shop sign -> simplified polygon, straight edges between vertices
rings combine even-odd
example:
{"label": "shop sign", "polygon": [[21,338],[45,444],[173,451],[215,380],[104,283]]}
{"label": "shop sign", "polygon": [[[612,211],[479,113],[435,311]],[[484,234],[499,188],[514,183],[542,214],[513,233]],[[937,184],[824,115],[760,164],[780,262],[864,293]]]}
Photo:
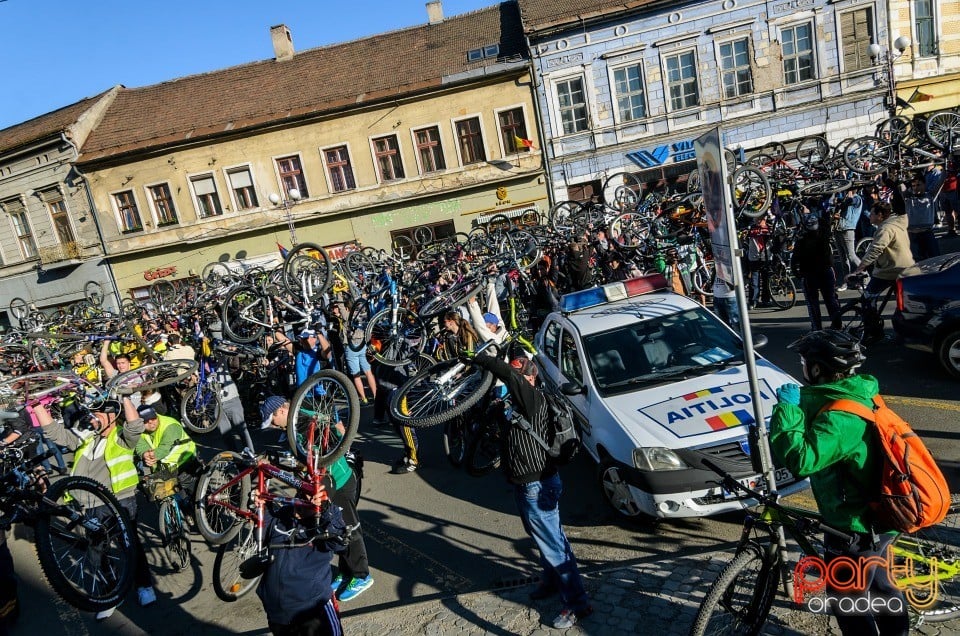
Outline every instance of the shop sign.
{"label": "shop sign", "polygon": [[170,266],[166,267],[160,267],[144,271],[144,280],[151,281],[161,278],[175,275],[177,272],[177,266]]}

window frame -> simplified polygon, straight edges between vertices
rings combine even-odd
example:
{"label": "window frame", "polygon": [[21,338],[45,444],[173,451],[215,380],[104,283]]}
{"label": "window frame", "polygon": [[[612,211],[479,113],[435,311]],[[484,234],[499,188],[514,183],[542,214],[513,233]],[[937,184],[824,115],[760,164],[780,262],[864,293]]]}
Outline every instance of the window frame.
{"label": "window frame", "polygon": [[[149,206],[150,213],[156,228],[179,225],[180,221],[173,195],[173,192],[168,181],[162,181],[146,184],[144,186],[144,193]],[[169,198],[169,203],[172,209],[173,221],[162,221],[154,196],[153,189],[159,187],[166,187]]]}
{"label": "window frame", "polygon": [[[331,194],[336,194],[354,191],[358,189],[356,174],[353,164],[352,157],[352,153],[349,142],[341,142],[322,147],[319,150],[324,168],[324,174],[327,182],[328,190]],[[350,172],[350,179],[353,183],[352,187],[349,186],[339,190],[334,188],[334,182],[330,164],[328,162],[326,153],[332,150],[336,150],[342,148],[346,150],[347,159],[346,164],[349,168]]]}
{"label": "window frame", "polygon": [[[235,212],[240,213],[244,213],[261,208],[260,196],[257,190],[257,183],[255,177],[254,171],[250,163],[243,163],[223,167],[223,177],[228,189],[231,203]],[[252,192],[254,202],[252,206],[242,207],[236,191],[231,180],[231,175],[239,172],[245,170],[250,178],[251,185],[245,188],[249,188]]]}
{"label": "window frame", "polygon": [[[489,160],[487,156],[486,137],[484,126],[483,118],[480,113],[474,113],[451,119],[451,123],[460,167],[465,167],[481,163],[485,163]],[[463,156],[461,138],[458,127],[461,123],[473,120],[477,120],[479,128],[479,137],[480,149],[483,154],[482,158],[465,163]]]}
{"label": "window frame", "polygon": [[[585,72],[578,70],[577,72],[560,75],[550,78],[551,104],[559,130],[554,131],[556,136],[578,135],[592,130],[592,114],[589,96],[592,88]],[[581,80],[583,93],[585,120],[584,127],[567,133],[564,126],[563,115],[565,108],[561,106],[560,99],[559,85],[577,79]]]}
{"label": "window frame", "polygon": [[[411,140],[415,153],[419,174],[424,175],[437,174],[447,171],[447,167],[442,134],[443,127],[440,122],[430,124],[411,128]],[[437,149],[440,158],[443,162],[443,167],[432,169],[434,170],[425,170],[422,159],[421,152],[422,147],[417,137],[417,133],[426,130],[435,129],[437,133],[437,142],[431,147]]]}
{"label": "window frame", "polygon": [[[394,183],[407,179],[406,172],[403,160],[403,152],[399,135],[395,133],[387,133],[368,137],[375,171],[377,178],[379,184]],[[388,178],[383,173],[380,163],[381,157],[391,157],[390,161],[393,171],[399,170],[400,174]],[[396,145],[392,152],[381,152],[377,150],[377,141],[386,140],[392,138]]]}
{"label": "window frame", "polygon": [[[935,0],[914,0],[910,4],[911,28],[914,46],[912,48],[914,55],[919,58],[936,57],[940,55],[939,2]],[[921,19],[925,22],[929,20],[932,40],[929,45],[929,51],[925,51],[922,47],[921,28]],[[921,3],[929,3],[930,16],[921,18],[919,14],[918,8]]]}
{"label": "window frame", "polygon": [[301,199],[309,199],[310,184],[307,180],[302,153],[298,152],[281,154],[271,157],[278,188],[281,199],[285,200],[289,198],[289,191],[284,180],[286,174],[294,174],[281,171],[280,162],[286,160],[295,158],[299,167],[299,171],[295,186],[300,192]]}
{"label": "window frame", "polygon": [[[53,188],[56,194],[47,198],[45,195],[43,198],[55,238],[56,237],[58,245],[64,245],[68,243],[78,244],[78,234],[72,220],[70,210],[67,205],[67,200],[60,192],[58,188]],[[62,215],[65,222],[65,226],[71,236],[70,240],[64,241],[58,229],[57,218],[59,213],[54,211],[54,206],[58,204],[62,205]]]}
{"label": "window frame", "polygon": [[[812,19],[806,20],[779,27],[778,32],[781,49],[782,65],[781,63],[782,77],[785,87],[793,86],[817,80],[818,76],[816,49],[817,44],[816,39],[816,33]],[[805,79],[800,77],[799,65],[796,71],[798,77],[796,81],[792,82],[788,82],[786,66],[788,59],[795,60],[800,59],[802,54],[796,53],[788,57],[784,50],[784,33],[787,31],[794,31],[794,42],[796,42],[796,30],[803,27],[809,28],[810,46],[809,52],[810,58],[810,77]]]}
{"label": "window frame", "polygon": [[[224,216],[224,209],[222,199],[219,193],[219,187],[216,181],[216,173],[212,171],[198,173],[188,174],[187,177],[193,203],[198,220],[202,221],[209,219],[219,218]],[[196,183],[208,177],[212,181],[214,188],[213,196],[219,212],[215,214],[206,215],[202,214],[201,196],[210,198],[211,194],[198,195],[196,191]]]}
{"label": "window frame", "polygon": [[[716,58],[718,63],[719,79],[719,86],[722,100],[735,100],[747,98],[756,94],[756,87],[754,75],[754,69],[751,63],[753,45],[751,33],[737,33],[716,42]],[[746,42],[746,64],[745,69],[749,75],[749,92],[740,92],[740,82],[737,78],[738,74],[745,67],[736,65],[737,52],[733,51],[734,68],[728,69],[724,68],[724,57],[722,53],[723,47],[730,46],[732,50],[740,42]],[[735,91],[733,95],[727,96],[725,79],[730,73],[735,77],[734,86]]]}
{"label": "window frame", "polygon": [[[521,126],[509,126],[510,129],[515,131],[510,135],[515,135],[519,137],[529,139],[529,132],[527,129],[527,123],[528,119],[525,105],[521,103],[505,107],[494,109],[494,116],[499,134],[500,150],[502,157],[524,153],[529,153],[532,149],[526,146],[518,149],[511,149],[515,145],[511,136],[510,141],[512,147],[508,148],[504,132],[505,129],[501,121],[501,115],[510,112],[519,111],[522,118]],[[523,135],[516,135],[515,130],[522,127]]]}
{"label": "window frame", "polygon": [[[26,201],[21,196],[16,196],[0,201],[0,206],[7,217],[12,229],[12,234],[17,240],[16,242],[23,261],[39,258],[39,247],[36,242],[36,238],[33,227],[30,222],[30,216]],[[17,218],[21,218],[28,232],[21,234],[18,228]],[[32,254],[27,250],[24,249],[24,238],[29,239],[29,244],[32,250]],[[12,210],[10,204],[16,202],[19,204],[16,210]]]}
{"label": "window frame", "polygon": [[[134,188],[123,190],[118,190],[110,192],[111,202],[113,208],[118,229],[121,235],[144,231],[144,225],[139,204],[136,199],[136,193]],[[123,207],[120,204],[119,196],[129,192],[133,205],[133,209],[139,222],[139,227],[135,227],[127,228],[124,219]]]}
{"label": "window frame", "polygon": [[[624,60],[608,66],[608,78],[610,89],[612,111],[615,124],[630,124],[644,121],[650,117],[650,112],[644,59]],[[620,109],[619,102],[621,95],[617,87],[618,83],[616,76],[617,72],[630,68],[638,68],[640,73],[641,93],[642,106],[644,113],[643,117],[638,118],[624,119]]]}
{"label": "window frame", "polygon": [[[663,82],[663,89],[665,104],[668,113],[675,113],[688,111],[702,107],[702,90],[700,84],[700,75],[698,69],[698,57],[696,48],[691,46],[677,49],[661,55],[661,63]],[[681,77],[678,83],[671,83],[669,76],[669,60],[673,58],[680,58],[687,55],[693,55],[693,62],[691,66],[694,70],[693,80],[695,89],[695,102],[689,106],[685,103],[679,108],[674,107],[671,89],[675,84],[681,87],[690,81],[682,78],[682,64],[678,68],[681,72]]]}

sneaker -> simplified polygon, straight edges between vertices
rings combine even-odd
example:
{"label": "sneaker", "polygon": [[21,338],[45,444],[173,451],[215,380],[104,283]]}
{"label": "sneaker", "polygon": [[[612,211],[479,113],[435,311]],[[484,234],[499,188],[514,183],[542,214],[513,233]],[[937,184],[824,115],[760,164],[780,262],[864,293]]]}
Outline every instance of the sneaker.
{"label": "sneaker", "polygon": [[341,602],[346,602],[354,598],[371,587],[375,581],[371,578],[373,577],[369,575],[363,578],[352,578],[341,594],[339,594],[338,599]]}
{"label": "sneaker", "polygon": [[154,589],[151,587],[142,587],[138,589],[138,596],[140,605],[144,607],[148,606],[156,602],[157,598]]}
{"label": "sneaker", "polygon": [[331,586],[335,594],[341,587],[343,583],[343,574],[339,574],[332,580]]}
{"label": "sneaker", "polygon": [[418,469],[418,463],[405,456],[397,460],[393,465],[391,472],[394,474],[399,474],[412,473]]}
{"label": "sneaker", "polygon": [[96,613],[96,620],[101,621],[106,620],[114,614],[116,607],[112,607]]}
{"label": "sneaker", "polygon": [[593,608],[589,606],[581,610],[577,611],[568,609],[564,609],[553,622],[552,626],[556,629],[569,629],[593,613]]}
{"label": "sneaker", "polygon": [[849,290],[847,284],[843,284],[839,286],[838,286],[836,290],[837,292],[841,292]]}

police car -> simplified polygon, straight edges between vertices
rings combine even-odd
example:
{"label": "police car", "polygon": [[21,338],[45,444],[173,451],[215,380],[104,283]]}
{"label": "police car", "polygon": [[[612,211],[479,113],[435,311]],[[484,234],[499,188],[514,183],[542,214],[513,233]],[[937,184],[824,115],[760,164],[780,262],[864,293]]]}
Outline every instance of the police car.
{"label": "police car", "polygon": [[[562,296],[561,311],[549,314],[536,336],[536,361],[547,390],[566,397],[576,413],[584,447],[599,465],[599,483],[605,499],[617,513],[630,518],[640,515],[663,518],[700,517],[740,509],[745,505],[738,494],[726,492],[715,483],[719,477],[700,464],[705,457],[746,484],[759,487],[764,482],[751,465],[747,426],[755,421],[741,338],[713,314],[691,299],[667,290],[666,280],[658,274],[609,284]],[[764,418],[768,422],[779,385],[797,381],[758,355],[756,362]],[[787,469],[777,468],[775,476],[780,494],[789,494],[807,487],[806,480],[797,480]]]}

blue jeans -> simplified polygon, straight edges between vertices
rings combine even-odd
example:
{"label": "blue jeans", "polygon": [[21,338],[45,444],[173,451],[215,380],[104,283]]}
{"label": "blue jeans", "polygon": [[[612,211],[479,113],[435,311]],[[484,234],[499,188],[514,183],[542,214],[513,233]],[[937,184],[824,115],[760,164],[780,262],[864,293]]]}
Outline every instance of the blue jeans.
{"label": "blue jeans", "polygon": [[542,581],[544,585],[556,587],[559,591],[565,607],[575,611],[587,609],[589,603],[571,546],[562,529],[559,512],[559,499],[562,492],[562,483],[558,473],[548,478],[521,485],[515,485],[515,497],[524,529],[534,540],[540,552],[540,562],[543,569]]}

